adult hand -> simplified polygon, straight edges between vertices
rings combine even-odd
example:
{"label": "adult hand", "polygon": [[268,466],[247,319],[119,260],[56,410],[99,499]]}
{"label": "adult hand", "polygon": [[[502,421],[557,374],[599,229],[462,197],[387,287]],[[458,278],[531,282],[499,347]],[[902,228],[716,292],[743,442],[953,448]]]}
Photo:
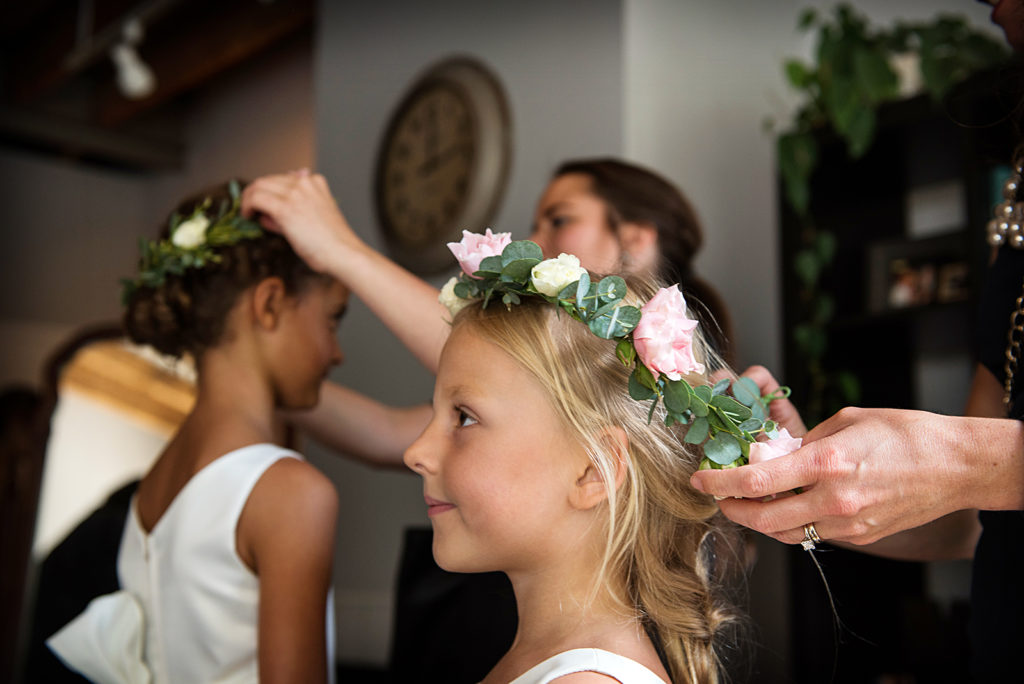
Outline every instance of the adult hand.
{"label": "adult hand", "polygon": [[[719,501],[722,512],[736,522],[786,543],[796,544],[804,538],[803,526],[813,522],[820,537],[863,545],[962,509],[1010,509],[1021,506],[1024,495],[1024,470],[1019,463],[1024,437],[1020,422],[1009,420],[951,417],[919,411],[845,408],[806,435],[803,447],[792,453],[766,462],[728,470],[705,470],[694,474],[690,481],[698,490],[721,497],[743,497]],[[761,498],[800,489],[798,494],[768,501]]]}
{"label": "adult hand", "polygon": [[364,244],[352,230],[337,205],[323,176],[304,169],[288,173],[263,176],[250,183],[243,191],[241,209],[244,216],[254,216],[268,230],[283,233],[298,255],[316,271],[332,273],[339,261],[343,261],[347,250],[363,248]]}

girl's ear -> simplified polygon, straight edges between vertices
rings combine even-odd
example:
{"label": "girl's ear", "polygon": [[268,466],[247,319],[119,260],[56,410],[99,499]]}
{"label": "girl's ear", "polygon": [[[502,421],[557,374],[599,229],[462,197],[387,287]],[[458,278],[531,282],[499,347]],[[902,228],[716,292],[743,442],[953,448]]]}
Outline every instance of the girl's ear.
{"label": "girl's ear", "polygon": [[629,255],[623,259],[632,265],[633,270],[638,271],[646,270],[654,267],[658,258],[658,235],[656,226],[650,223],[622,222],[617,229],[621,248],[624,255]]}
{"label": "girl's ear", "polygon": [[[577,479],[570,498],[571,505],[578,510],[589,510],[608,499],[604,473],[588,458],[583,472]],[[628,436],[620,426],[610,426],[601,429],[598,437],[609,454],[613,456],[611,464],[614,470],[609,474],[614,480],[612,487],[616,490],[624,483],[629,467]]]}
{"label": "girl's ear", "polygon": [[266,330],[274,330],[280,321],[281,315],[286,303],[287,293],[283,281],[278,277],[268,277],[259,282],[254,288],[251,302],[252,302],[253,319],[257,325]]}

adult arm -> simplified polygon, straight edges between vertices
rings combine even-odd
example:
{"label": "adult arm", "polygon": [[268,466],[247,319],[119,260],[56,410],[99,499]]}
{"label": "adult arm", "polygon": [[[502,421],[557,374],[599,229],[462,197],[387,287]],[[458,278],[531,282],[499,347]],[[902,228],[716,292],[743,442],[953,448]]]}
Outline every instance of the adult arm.
{"label": "adult arm", "polygon": [[338,500],[336,491],[328,479],[307,462],[286,458],[272,465],[255,485],[239,521],[238,542],[240,556],[249,562],[259,578],[258,657],[261,683],[268,684],[291,682],[327,682],[326,612],[331,576]]}
{"label": "adult arm", "polygon": [[[803,540],[803,525],[813,522],[820,537],[865,545],[894,533],[918,527],[955,511],[966,509],[1003,510],[1024,509],[1024,428],[1020,422],[1008,419],[945,416],[922,411],[845,408],[806,434],[804,446],[792,453],[767,462],[728,471],[700,471],[691,481],[699,490],[719,496],[744,498],[719,502],[724,513],[734,521],[790,544]],[[754,499],[799,489],[802,493],[763,503]]]}
{"label": "adult arm", "polygon": [[[746,497],[720,501],[723,512],[735,521],[791,544],[803,539],[803,525],[813,521],[821,538],[876,555],[911,560],[970,557],[980,531],[975,509],[1024,509],[1024,432],[1018,421],[977,417],[957,418],[916,411],[845,409],[807,434],[804,448],[769,462],[727,471],[701,471],[691,480],[698,489],[723,497]],[[995,380],[981,368],[973,381],[969,411],[996,410],[991,395]],[[758,500],[764,496],[800,487],[803,493],[766,502]],[[764,392],[775,380],[763,369],[759,369],[756,380]]]}
{"label": "adult arm", "polygon": [[337,278],[367,305],[429,371],[436,374],[440,353],[449,331],[447,310],[438,301],[438,290],[370,247],[355,234],[338,207],[323,176],[306,172],[263,176],[249,184],[242,194],[242,212],[249,217],[255,215],[266,228],[283,233],[297,253],[314,269]]}
{"label": "adult arm", "polygon": [[420,435],[432,416],[432,407],[428,404],[399,408],[388,406],[343,386],[328,381],[323,384],[320,401],[317,407],[309,411],[288,412],[287,417],[315,439],[339,453],[345,454],[371,466],[407,470],[402,458],[405,450]]}

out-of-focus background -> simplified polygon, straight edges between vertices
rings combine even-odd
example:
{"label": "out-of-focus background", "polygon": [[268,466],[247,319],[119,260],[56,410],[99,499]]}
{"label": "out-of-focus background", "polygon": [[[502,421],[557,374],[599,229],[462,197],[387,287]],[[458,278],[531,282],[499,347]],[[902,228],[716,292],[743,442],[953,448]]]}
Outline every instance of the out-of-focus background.
{"label": "out-of-focus background", "polygon": [[[452,56],[472,56],[495,74],[510,104],[511,162],[502,199],[490,226],[526,238],[537,198],[560,160],[613,154],[657,170],[682,188],[698,210],[707,237],[697,270],[719,290],[733,315],[738,369],[756,363],[800,376],[787,330],[798,322],[792,255],[799,249],[798,223],[781,195],[776,136],[788,128],[798,100],[782,69],[787,58],[813,59],[815,36],[797,29],[797,17],[808,6],[829,14],[832,3],[785,0],[726,2],[662,0],[463,0],[348,2],[301,0],[149,0],[44,0],[0,5],[0,388],[19,386],[45,394],[47,365],[73,338],[119,319],[119,278],[133,273],[139,236],[152,237],[178,198],[224,179],[309,167],[325,174],[349,221],[368,243],[386,250],[374,208],[374,175],[382,138],[393,111],[414,80],[433,64]],[[840,192],[844,161],[824,147],[821,163],[841,179],[817,196],[836,199],[823,215],[857,215],[874,202],[880,212],[899,213],[898,228],[883,235],[868,215],[861,244],[840,231],[840,255],[860,255],[844,265],[858,276],[839,287],[865,294],[858,315],[845,318],[836,335],[890,336],[897,362],[915,389],[904,403],[951,413],[960,411],[971,367],[963,310],[908,322],[899,309],[969,300],[973,260],[948,269],[943,236],[974,224],[971,175],[955,170],[942,154],[928,156],[932,139],[900,135],[913,122],[942,120],[942,110],[919,98],[884,121],[877,143],[896,146],[912,160],[899,167],[877,158],[877,169],[904,175],[881,201],[856,184]],[[33,539],[22,583],[8,585],[4,665],[13,673],[28,643],[37,565],[72,528],[123,484],[143,473],[187,403],[187,380],[166,367],[154,381],[161,389],[140,397],[106,383],[104,372],[148,377],[135,356],[114,352],[92,363],[80,358],[53,415],[44,466],[11,475],[3,484],[42,482],[38,506],[12,510],[3,524],[11,539]],[[342,497],[335,574],[338,660],[369,677],[388,666],[396,575],[404,528],[426,524],[419,477],[352,464],[309,440],[301,448],[335,483]],[[760,540],[750,591],[759,641],[754,681],[828,681],[801,670],[800,592],[821,590],[816,575],[795,574],[791,565],[808,561],[771,541]],[[433,379],[358,301],[339,332],[348,361],[331,377],[383,401],[404,405],[429,400]],[[936,564],[892,571],[935,611],[902,611],[903,593],[878,621],[931,624],[960,605],[967,589],[963,565]],[[852,6],[874,24],[933,19],[944,11],[962,15],[973,28],[1002,42],[986,6],[965,0],[860,0]],[[867,634],[881,663],[875,676],[926,671],[885,653],[909,651]],[[119,44],[134,50],[121,68],[108,55]],[[898,289],[908,270],[918,278],[917,296]],[[921,340],[947,336],[955,341],[922,352]],[[889,322],[881,329],[857,327],[873,314]],[[93,400],[112,391],[122,402]],[[439,286],[451,271],[429,277]],[[934,139],[953,140],[941,129]]]}

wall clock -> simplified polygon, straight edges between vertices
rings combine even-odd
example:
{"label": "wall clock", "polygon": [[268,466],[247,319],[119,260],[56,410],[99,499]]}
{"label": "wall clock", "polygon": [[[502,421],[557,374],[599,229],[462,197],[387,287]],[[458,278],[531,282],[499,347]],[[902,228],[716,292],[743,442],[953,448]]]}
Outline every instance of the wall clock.
{"label": "wall clock", "polygon": [[420,274],[435,273],[451,267],[454,263],[445,243],[460,240],[463,229],[478,233],[489,227],[504,192],[511,154],[511,128],[507,100],[498,79],[480,62],[460,56],[440,62],[418,77],[399,103],[391,117],[379,150],[375,179],[375,202],[382,231],[395,261]]}

